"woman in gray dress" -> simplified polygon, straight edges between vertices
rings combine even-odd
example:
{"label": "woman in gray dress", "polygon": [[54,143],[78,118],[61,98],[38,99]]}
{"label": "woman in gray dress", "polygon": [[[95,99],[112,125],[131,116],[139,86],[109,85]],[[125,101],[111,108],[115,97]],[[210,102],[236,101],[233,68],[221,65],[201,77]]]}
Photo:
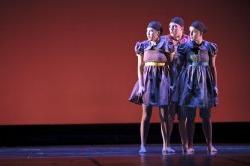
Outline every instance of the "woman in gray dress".
{"label": "woman in gray dress", "polygon": [[169,103],[169,95],[170,86],[169,73],[169,69],[168,65],[170,60],[170,55],[174,50],[173,45],[160,37],[162,33],[162,28],[161,24],[157,21],[152,21],[148,24],[146,33],[147,37],[147,40],[141,42],[137,42],[135,47],[135,51],[137,56],[138,62],[138,66],[137,70],[138,76],[138,80],[135,85],[130,96],[129,101],[133,102],[133,103],[142,105],[142,115],[140,131],[141,137],[141,145],[139,153],[146,153],[146,139],[147,139],[152,111],[152,107],[155,106],[159,108],[159,113],[161,124],[161,130],[163,142],[163,147],[162,152],[163,154],[174,151],[172,150],[167,143],[168,134],[166,128],[166,118],[167,110]]}

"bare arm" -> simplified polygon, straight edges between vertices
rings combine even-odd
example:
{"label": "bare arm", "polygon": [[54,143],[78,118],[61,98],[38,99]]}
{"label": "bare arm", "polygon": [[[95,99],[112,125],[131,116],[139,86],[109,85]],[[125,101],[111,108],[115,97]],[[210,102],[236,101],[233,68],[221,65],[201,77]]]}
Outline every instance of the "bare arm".
{"label": "bare arm", "polygon": [[144,64],[143,60],[143,56],[138,54],[137,56],[138,58],[138,65],[137,70],[139,83],[140,87],[144,87],[143,72]]}
{"label": "bare arm", "polygon": [[170,57],[170,62],[172,62],[176,53],[176,51],[172,53],[171,53],[169,57]]}
{"label": "bare arm", "polygon": [[210,65],[214,80],[214,86],[216,87],[214,87],[217,94],[218,94],[217,81],[217,76],[216,63],[215,64],[216,59],[216,55],[215,55],[211,58],[211,61]]}

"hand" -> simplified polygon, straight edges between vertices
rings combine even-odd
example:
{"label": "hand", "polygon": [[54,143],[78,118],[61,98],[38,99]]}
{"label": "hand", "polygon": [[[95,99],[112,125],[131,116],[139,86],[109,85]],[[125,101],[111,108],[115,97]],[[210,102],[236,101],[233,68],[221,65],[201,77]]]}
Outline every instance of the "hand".
{"label": "hand", "polygon": [[145,90],[144,86],[139,86],[138,95],[141,96],[142,96]]}
{"label": "hand", "polygon": [[170,91],[174,91],[175,88],[173,84],[171,87],[170,85]]}
{"label": "hand", "polygon": [[217,97],[218,95],[218,90],[217,86],[214,87],[214,91],[216,95]]}

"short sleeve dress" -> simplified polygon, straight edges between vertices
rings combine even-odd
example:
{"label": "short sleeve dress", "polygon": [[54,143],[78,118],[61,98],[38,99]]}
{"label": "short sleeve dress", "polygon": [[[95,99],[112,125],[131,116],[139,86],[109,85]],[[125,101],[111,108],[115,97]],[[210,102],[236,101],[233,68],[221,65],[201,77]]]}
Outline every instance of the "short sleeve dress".
{"label": "short sleeve dress", "polygon": [[177,50],[179,55],[179,58],[183,65],[180,73],[177,80],[176,84],[176,88],[173,97],[172,101],[177,102],[181,106],[191,107],[206,108],[210,108],[216,106],[218,103],[218,97],[215,91],[215,82],[212,71],[210,65],[212,57],[216,55],[218,50],[216,44],[207,41],[203,41],[199,46],[196,42],[192,41],[188,41],[188,42],[179,46]]}
{"label": "short sleeve dress", "polygon": [[170,100],[169,97],[170,82],[169,75],[169,65],[168,67],[169,59],[169,53],[174,52],[174,47],[172,43],[168,42],[162,38],[161,38],[156,45],[152,45],[150,41],[137,42],[135,46],[135,51],[138,56],[143,56],[144,63],[149,62],[165,63],[165,66],[150,66],[144,65],[143,74],[143,78],[145,91],[142,96],[138,95],[139,85],[139,81],[136,82],[129,98],[129,101],[136,104],[142,104],[150,106],[167,106]]}

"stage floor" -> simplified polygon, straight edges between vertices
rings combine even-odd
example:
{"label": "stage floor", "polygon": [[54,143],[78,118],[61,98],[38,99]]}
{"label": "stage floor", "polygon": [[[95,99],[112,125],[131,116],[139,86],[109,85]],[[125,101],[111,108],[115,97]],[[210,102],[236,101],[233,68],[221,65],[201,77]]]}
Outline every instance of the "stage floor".
{"label": "stage floor", "polygon": [[0,147],[0,166],[36,166],[53,165],[64,166],[68,165],[79,166],[130,166],[143,165],[147,166],[176,165],[196,165],[198,166],[203,165],[208,166],[213,165],[238,166],[250,165],[250,145],[220,144],[215,145],[219,152],[213,155],[207,154],[205,145],[199,145],[195,146],[195,153],[191,155],[182,154],[180,145],[175,144],[172,146],[177,152],[173,154],[163,155],[161,153],[161,145],[148,145],[148,153],[142,155],[138,154],[138,145],[112,145],[66,146],[55,146],[33,147]]}

